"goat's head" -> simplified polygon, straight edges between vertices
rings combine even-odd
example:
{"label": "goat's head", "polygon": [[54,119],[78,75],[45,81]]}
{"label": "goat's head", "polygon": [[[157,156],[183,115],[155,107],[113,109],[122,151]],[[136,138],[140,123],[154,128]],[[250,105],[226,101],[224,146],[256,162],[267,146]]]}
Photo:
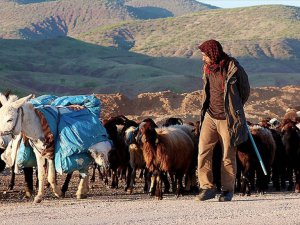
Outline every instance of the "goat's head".
{"label": "goat's head", "polygon": [[163,125],[164,126],[166,127],[174,125],[181,125],[183,124],[183,120],[181,118],[177,118],[171,117],[167,119]]}
{"label": "goat's head", "polygon": [[282,133],[283,133],[291,129],[295,124],[291,119],[284,119],[281,124],[280,127]]}
{"label": "goat's head", "polygon": [[130,145],[131,144],[136,143],[136,139],[135,139],[138,133],[139,129],[139,127],[131,126],[125,130],[124,140],[125,140],[126,145]]}
{"label": "goat's head", "polygon": [[277,129],[280,125],[280,121],[278,119],[274,118],[270,119],[268,123],[269,123],[271,129]]}
{"label": "goat's head", "polygon": [[155,128],[151,122],[142,122],[139,127],[139,130],[137,136],[137,141],[139,144],[143,144],[148,143],[152,145],[153,145],[157,144],[158,140],[157,138],[157,134]]}
{"label": "goat's head", "polygon": [[15,134],[20,133],[21,129],[21,122],[20,124],[21,119],[20,112],[21,114],[20,109],[26,101],[27,101],[33,96],[31,95],[28,96],[17,100],[2,102],[3,98],[1,98],[1,102],[3,106],[1,107],[0,112],[0,135],[11,134]]}

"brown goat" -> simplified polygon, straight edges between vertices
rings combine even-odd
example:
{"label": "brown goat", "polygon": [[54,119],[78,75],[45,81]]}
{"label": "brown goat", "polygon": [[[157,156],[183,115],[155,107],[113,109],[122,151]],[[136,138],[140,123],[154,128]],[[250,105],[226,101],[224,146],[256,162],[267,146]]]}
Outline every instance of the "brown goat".
{"label": "brown goat", "polygon": [[[199,136],[196,136],[196,134],[194,130],[194,125],[189,124],[185,124],[177,125],[179,124],[175,125],[171,125],[170,127],[180,129],[186,133],[191,139],[193,141],[194,145],[193,155],[191,164],[188,175],[187,173],[185,177],[185,191],[188,192],[197,192],[198,190],[197,178],[196,173],[197,168],[198,148],[198,144]],[[174,190],[177,188],[173,188]]]}
{"label": "brown goat", "polygon": [[161,176],[162,172],[169,172],[171,175],[175,173],[175,177],[177,185],[177,197],[181,193],[183,188],[182,183],[183,175],[187,173],[190,168],[191,163],[194,149],[194,144],[190,137],[186,133],[180,129],[172,127],[159,128],[153,129],[149,123],[145,122],[140,125],[139,133],[138,136],[141,136],[141,140],[143,144],[143,153],[147,168],[155,175],[157,181],[156,192],[156,196],[160,199],[162,199],[162,183]]}

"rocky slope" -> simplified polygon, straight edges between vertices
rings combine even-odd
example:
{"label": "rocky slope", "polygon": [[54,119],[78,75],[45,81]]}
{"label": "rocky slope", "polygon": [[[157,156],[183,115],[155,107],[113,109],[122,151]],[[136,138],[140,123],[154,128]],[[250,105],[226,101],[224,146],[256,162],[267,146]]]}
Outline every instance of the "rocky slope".
{"label": "rocky slope", "polygon": [[[101,99],[103,107],[101,117],[105,118],[122,114],[128,116],[128,118],[140,120],[150,117],[159,123],[163,122],[167,117],[178,117],[183,118],[184,122],[194,121],[198,120],[201,101],[201,92],[199,91],[189,93],[179,94],[166,91],[167,92],[147,93],[140,94],[133,98],[130,99],[124,95],[118,94],[109,94],[111,95],[98,94],[97,96]],[[300,111],[300,86],[287,86],[282,88],[272,87],[252,88],[250,97],[245,107],[246,116],[249,121],[253,122],[257,122],[261,119],[267,117],[275,117],[281,120],[287,108],[292,107],[297,107]]]}

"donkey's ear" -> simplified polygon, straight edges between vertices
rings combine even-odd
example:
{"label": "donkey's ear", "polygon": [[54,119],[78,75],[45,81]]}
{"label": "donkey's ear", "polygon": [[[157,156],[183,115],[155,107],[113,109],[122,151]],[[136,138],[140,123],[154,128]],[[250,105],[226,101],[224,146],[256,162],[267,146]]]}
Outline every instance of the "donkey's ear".
{"label": "donkey's ear", "polygon": [[11,106],[17,109],[18,108],[20,107],[26,102],[34,96],[31,94],[27,96],[17,100],[14,102],[13,102]]}
{"label": "donkey's ear", "polygon": [[7,101],[11,103],[16,101],[17,99],[18,101],[18,96],[14,95],[10,95],[6,98],[9,100]]}
{"label": "donkey's ear", "polygon": [[0,101],[1,105],[5,105],[7,102],[7,97],[1,93],[0,94]]}

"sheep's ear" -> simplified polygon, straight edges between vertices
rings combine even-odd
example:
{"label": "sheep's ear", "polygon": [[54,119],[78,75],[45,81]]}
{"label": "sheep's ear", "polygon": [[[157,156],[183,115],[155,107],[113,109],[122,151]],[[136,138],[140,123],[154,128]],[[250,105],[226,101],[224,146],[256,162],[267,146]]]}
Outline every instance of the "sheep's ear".
{"label": "sheep's ear", "polygon": [[13,102],[11,106],[14,108],[16,108],[16,109],[20,107],[26,102],[30,99],[31,99],[33,95],[31,94],[27,96],[17,100],[14,102]]}

